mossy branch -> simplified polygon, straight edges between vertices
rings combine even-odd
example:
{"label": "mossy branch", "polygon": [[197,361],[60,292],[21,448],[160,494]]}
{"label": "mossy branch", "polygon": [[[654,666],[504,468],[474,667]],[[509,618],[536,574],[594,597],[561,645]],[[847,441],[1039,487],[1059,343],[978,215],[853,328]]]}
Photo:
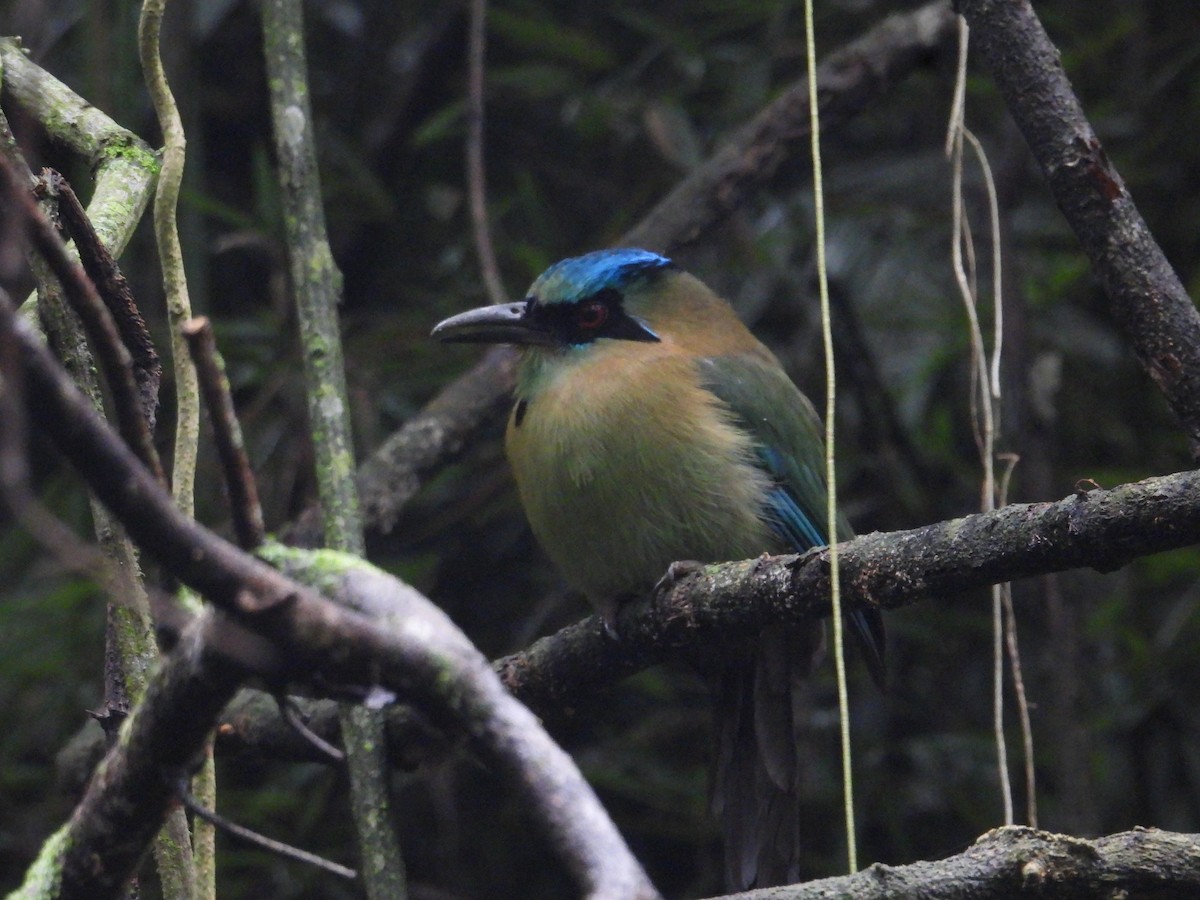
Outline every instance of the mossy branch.
{"label": "mossy branch", "polygon": [[[114,258],[124,249],[141,216],[158,173],[158,161],[144,143],[27,59],[15,38],[0,39],[0,61],[4,74],[2,100],[14,103],[41,124],[51,138],[85,157],[97,176],[88,215],[99,239]],[[119,525],[92,496],[91,500],[94,526],[100,546],[116,572],[122,573],[123,594],[109,603],[106,624],[106,704],[111,714],[123,714],[143,694],[157,651],[137,553]],[[33,266],[38,283],[38,302],[25,304],[31,320],[35,313],[45,333],[98,412],[102,409],[100,389],[93,358],[78,319],[66,306],[61,287],[39,260]],[[191,853],[186,844],[187,824],[182,809],[172,812],[156,851],[164,883],[175,886],[168,896],[192,897]],[[4,148],[9,159],[24,168],[15,144]]]}
{"label": "mossy branch", "polygon": [[[314,448],[325,546],[364,555],[364,538],[355,478],[355,467],[343,357],[337,313],[341,298],[341,277],[328,242],[318,174],[300,0],[268,0],[262,5],[264,43],[290,271],[302,344],[309,425]],[[407,894],[406,877],[390,794],[382,715],[363,706],[345,705],[341,722],[351,786],[351,809],[358,839],[364,885],[371,900],[402,900]]]}
{"label": "mossy branch", "polygon": [[40,124],[52,141],[62,144],[81,156],[94,174],[95,180],[88,216],[100,239],[115,259],[120,257],[140,220],[156,184],[160,168],[159,159],[147,144],[127,129],[121,126],[29,59],[15,37],[0,38],[0,64],[3,68],[3,88],[0,103],[12,103]]}

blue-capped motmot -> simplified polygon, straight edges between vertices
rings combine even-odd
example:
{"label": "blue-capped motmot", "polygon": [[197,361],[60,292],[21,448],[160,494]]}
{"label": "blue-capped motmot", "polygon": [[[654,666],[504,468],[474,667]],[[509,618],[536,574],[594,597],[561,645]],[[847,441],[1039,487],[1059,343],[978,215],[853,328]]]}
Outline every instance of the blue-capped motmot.
{"label": "blue-capped motmot", "polygon": [[[515,401],[508,423],[505,445],[523,505],[536,537],[570,585],[583,592],[610,624],[623,600],[650,592],[676,560],[725,561],[827,544],[823,431],[818,415],[775,358],[712,290],[662,255],[639,249],[615,249],[562,260],[536,279],[524,301],[471,310],[440,323],[433,332],[442,341],[512,343],[520,348]],[[758,639],[705,669],[716,682],[717,755],[713,796],[726,841],[726,879],[734,890],[797,880],[800,837],[792,694],[810,670],[821,641],[821,626],[765,629]],[[877,609],[856,608],[848,615],[878,681],[883,673],[883,630]],[[843,521],[838,538],[853,536]]]}

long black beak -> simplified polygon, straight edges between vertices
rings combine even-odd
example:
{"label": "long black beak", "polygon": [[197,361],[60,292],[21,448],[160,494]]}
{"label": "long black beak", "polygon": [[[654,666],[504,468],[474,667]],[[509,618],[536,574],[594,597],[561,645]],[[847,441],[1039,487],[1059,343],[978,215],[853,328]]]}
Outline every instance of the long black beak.
{"label": "long black beak", "polygon": [[555,341],[548,329],[527,317],[528,306],[524,301],[507,304],[488,306],[467,311],[451,317],[436,325],[431,335],[443,342],[476,343],[500,343],[550,345]]}

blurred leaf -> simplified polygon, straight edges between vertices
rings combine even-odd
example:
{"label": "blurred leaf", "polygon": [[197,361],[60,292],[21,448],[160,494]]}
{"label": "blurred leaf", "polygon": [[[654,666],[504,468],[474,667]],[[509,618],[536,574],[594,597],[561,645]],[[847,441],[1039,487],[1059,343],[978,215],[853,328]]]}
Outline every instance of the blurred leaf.
{"label": "blurred leaf", "polygon": [[561,60],[589,71],[604,71],[613,67],[617,61],[614,54],[597,41],[597,36],[548,19],[543,13],[520,14],[494,5],[488,10],[488,27],[499,43],[509,44],[513,48],[527,53]]}

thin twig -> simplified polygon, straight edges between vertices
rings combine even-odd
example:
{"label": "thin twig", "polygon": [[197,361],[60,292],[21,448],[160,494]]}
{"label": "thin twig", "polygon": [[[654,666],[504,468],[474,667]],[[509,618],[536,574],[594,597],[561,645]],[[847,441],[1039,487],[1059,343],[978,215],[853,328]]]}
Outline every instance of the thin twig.
{"label": "thin twig", "polygon": [[813,0],[805,0],[804,7],[811,164],[812,168],[816,245],[815,249],[826,378],[824,437],[824,464],[827,504],[826,530],[829,537],[830,593],[834,656],[839,715],[844,822],[846,831],[848,871],[852,873],[858,870],[852,767],[850,723],[837,544],[838,516],[835,444],[836,380],[825,238],[824,193],[820,141],[820,122]]}
{"label": "thin twig", "polygon": [[[1005,618],[1005,638],[1022,736],[1026,795],[1026,819],[1029,826],[1038,828],[1036,770],[1035,766],[1033,736],[1029,704],[1024,681],[1018,640],[1016,615],[1012,600],[1011,582],[1004,582],[1001,587]],[[998,503],[1000,507],[1007,505],[1008,492],[1012,475],[1020,457],[1014,453],[998,454],[998,459],[1005,463],[998,490]]]}
{"label": "thin twig", "polygon": [[345,753],[311,730],[300,715],[291,698],[284,694],[278,693],[273,696],[279,712],[286,723],[299,735],[321,753],[333,761],[339,763],[345,762]]}
{"label": "thin twig", "polygon": [[123,342],[132,356],[134,378],[138,385],[145,419],[150,432],[154,432],[162,369],[152,338],[127,282],[114,259],[100,239],[80,201],[67,180],[53,170],[47,170],[49,179],[57,188],[59,215],[74,243],[84,269],[110,313]]}
{"label": "thin twig", "polygon": [[[165,480],[149,428],[143,413],[142,397],[133,374],[133,361],[107,308],[81,266],[68,255],[64,243],[23,184],[21,177],[4,155],[0,155],[0,171],[9,203],[25,221],[32,244],[57,278],[72,308],[83,323],[111,390],[119,429],[123,437],[143,462],[161,480]],[[53,183],[44,180],[47,189],[53,189]]]}
{"label": "thin twig", "polygon": [[[998,431],[997,413],[999,386],[992,384],[977,308],[977,293],[974,245],[962,193],[964,139],[969,133],[965,126],[965,85],[969,31],[965,20],[959,17],[959,49],[955,91],[948,132],[947,149],[952,165],[952,264],[968,321],[971,352],[971,417],[983,470],[981,490],[981,509],[986,512],[996,508],[996,487],[994,465],[995,444]],[[1004,661],[1002,588],[997,584],[992,586],[993,666],[993,731],[997,754],[998,779],[1001,791],[1004,825],[1013,824],[1013,804],[1003,720],[1003,685]],[[994,214],[993,246],[998,240],[998,220]],[[970,263],[969,276],[964,264],[964,250]],[[972,145],[982,156],[982,149],[972,137]],[[1002,298],[997,294],[992,301],[998,305]],[[995,202],[994,188],[988,195]]]}
{"label": "thin twig", "polygon": [[1005,611],[1005,635],[1022,737],[1026,794],[1026,814],[1027,824],[1034,828],[1038,827],[1037,785],[1033,735],[1029,704],[1025,687],[1017,634],[1017,622],[1013,603],[1011,581],[1002,584],[1002,600]]}
{"label": "thin twig", "polygon": [[162,169],[154,200],[154,228],[160,261],[171,337],[170,343],[176,392],[176,425],[171,483],[173,495],[178,506],[187,515],[194,515],[194,486],[199,435],[199,398],[197,381],[180,328],[192,315],[176,217],[177,204],[184,171],[186,142],[181,118],[165,74],[159,47],[161,25],[168,0],[144,0],[138,27],[139,55],[147,87],[164,140]]}
{"label": "thin twig", "polygon": [[466,160],[468,188],[473,235],[486,292],[493,304],[503,304],[508,300],[499,272],[494,249],[488,215],[484,158],[484,126],[485,120],[484,77],[485,72],[487,0],[472,0],[469,4],[469,38],[468,59],[469,69]]}
{"label": "thin twig", "polygon": [[189,792],[186,779],[180,779],[176,789],[182,804],[195,815],[223,831],[254,846],[284,858],[310,865],[323,871],[351,881],[357,880],[358,876],[355,870],[324,858],[318,855],[265,836],[233,821],[204,806]]}
{"label": "thin twig", "polygon": [[232,519],[239,546],[250,551],[260,545],[265,538],[265,527],[254,474],[249,462],[232,398],[223,360],[217,350],[212,326],[208,317],[198,317],[185,322],[182,329],[212,423],[217,451],[229,496]]}

